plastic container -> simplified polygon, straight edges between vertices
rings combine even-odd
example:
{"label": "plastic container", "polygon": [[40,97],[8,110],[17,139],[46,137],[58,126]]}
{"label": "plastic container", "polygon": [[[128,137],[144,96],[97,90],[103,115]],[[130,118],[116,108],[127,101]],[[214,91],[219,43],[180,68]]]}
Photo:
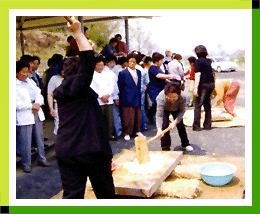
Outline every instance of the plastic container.
{"label": "plastic container", "polygon": [[210,185],[215,186],[223,186],[227,184],[232,180],[233,176],[237,169],[236,166],[233,165],[228,163],[222,162],[214,162],[210,163],[204,164],[199,168],[199,171],[204,182]]}

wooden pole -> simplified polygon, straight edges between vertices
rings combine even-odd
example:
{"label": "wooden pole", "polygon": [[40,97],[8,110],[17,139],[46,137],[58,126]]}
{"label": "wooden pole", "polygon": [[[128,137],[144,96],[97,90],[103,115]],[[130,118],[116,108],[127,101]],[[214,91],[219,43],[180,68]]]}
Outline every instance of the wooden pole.
{"label": "wooden pole", "polygon": [[22,55],[25,55],[25,46],[24,41],[23,26],[25,17],[21,17],[21,20],[19,24],[20,36],[21,49]]}
{"label": "wooden pole", "polygon": [[126,44],[128,48],[128,51],[130,49],[129,44],[129,23],[127,18],[125,18],[124,22],[125,20],[125,30]]}
{"label": "wooden pole", "polygon": [[141,164],[145,164],[150,162],[148,146],[146,139],[146,137],[144,136],[139,136],[135,138],[135,143],[137,159],[140,165]]}
{"label": "wooden pole", "polygon": [[20,28],[20,38],[21,46],[22,56],[25,55],[25,49],[24,40],[24,36],[22,28]]}

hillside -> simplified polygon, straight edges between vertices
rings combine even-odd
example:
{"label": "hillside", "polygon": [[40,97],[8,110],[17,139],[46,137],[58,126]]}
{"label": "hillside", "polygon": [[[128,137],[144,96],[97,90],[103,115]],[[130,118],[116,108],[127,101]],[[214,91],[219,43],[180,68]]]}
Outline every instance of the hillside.
{"label": "hillside", "polygon": [[[55,53],[61,54],[65,57],[65,51],[68,44],[67,41],[68,33],[60,33],[44,31],[24,31],[25,49],[25,54],[35,55],[41,58],[41,63],[37,72],[41,74],[48,68],[47,63],[48,59]],[[232,57],[232,61],[236,61],[239,66],[239,70],[245,70],[245,50],[237,50]],[[22,54],[21,55],[20,35],[19,30],[16,36],[16,60],[19,60]],[[188,57],[184,57],[184,59],[186,58]]]}
{"label": "hillside", "polygon": [[[25,54],[33,55],[37,56],[41,59],[41,63],[39,68],[36,72],[41,73],[43,72],[48,68],[47,63],[48,59],[54,54],[56,53],[61,54],[65,57],[65,51],[67,44],[68,46],[67,40],[67,36],[69,36],[62,33],[58,33],[43,31],[26,31],[25,33],[24,31],[25,50]],[[16,60],[19,60],[22,54],[20,42],[20,34],[19,31],[16,35]]]}

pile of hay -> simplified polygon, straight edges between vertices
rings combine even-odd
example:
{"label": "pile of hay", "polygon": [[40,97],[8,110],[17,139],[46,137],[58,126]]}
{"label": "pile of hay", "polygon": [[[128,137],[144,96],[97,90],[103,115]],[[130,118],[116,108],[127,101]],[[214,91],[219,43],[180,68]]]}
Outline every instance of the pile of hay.
{"label": "pile of hay", "polygon": [[[191,199],[196,197],[200,194],[201,190],[199,186],[199,180],[201,179],[200,172],[199,174],[197,170],[199,167],[199,165],[178,165],[175,169],[167,178],[161,185],[155,193],[153,198],[157,198],[159,196],[165,196],[171,198]],[[91,184],[88,179],[88,181],[86,187],[87,192],[88,191],[93,192],[93,190]]]}
{"label": "pile of hay", "polygon": [[197,170],[199,166],[195,165],[178,165],[173,173],[169,175],[169,177],[164,181],[155,194],[156,195],[160,195],[167,196],[171,198],[191,199],[197,197],[201,191],[200,187],[199,186],[199,181],[201,178],[200,174]]}

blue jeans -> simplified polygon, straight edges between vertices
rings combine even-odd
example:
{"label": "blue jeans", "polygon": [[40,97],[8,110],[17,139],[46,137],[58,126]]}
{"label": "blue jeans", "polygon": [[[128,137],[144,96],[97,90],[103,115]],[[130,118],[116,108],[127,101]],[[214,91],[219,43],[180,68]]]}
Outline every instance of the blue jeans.
{"label": "blue jeans", "polygon": [[145,103],[145,91],[142,91],[141,96],[141,116],[142,114],[141,119],[142,117],[141,122],[141,132],[146,130],[146,118]]}
{"label": "blue jeans", "polygon": [[34,116],[35,120],[35,124],[32,125],[16,126],[17,143],[18,143],[19,148],[21,156],[22,165],[25,167],[26,166],[30,166],[31,164],[31,149],[32,135],[34,136],[36,143],[37,148],[38,160],[40,162],[46,162],[44,147],[43,136],[43,132],[42,123],[39,119],[38,114],[37,114],[35,115]]}
{"label": "blue jeans", "polygon": [[122,125],[120,113],[120,109],[119,106],[118,106],[114,104],[113,105],[113,113],[114,123],[115,133],[116,137],[117,137],[121,136],[122,132]]}

